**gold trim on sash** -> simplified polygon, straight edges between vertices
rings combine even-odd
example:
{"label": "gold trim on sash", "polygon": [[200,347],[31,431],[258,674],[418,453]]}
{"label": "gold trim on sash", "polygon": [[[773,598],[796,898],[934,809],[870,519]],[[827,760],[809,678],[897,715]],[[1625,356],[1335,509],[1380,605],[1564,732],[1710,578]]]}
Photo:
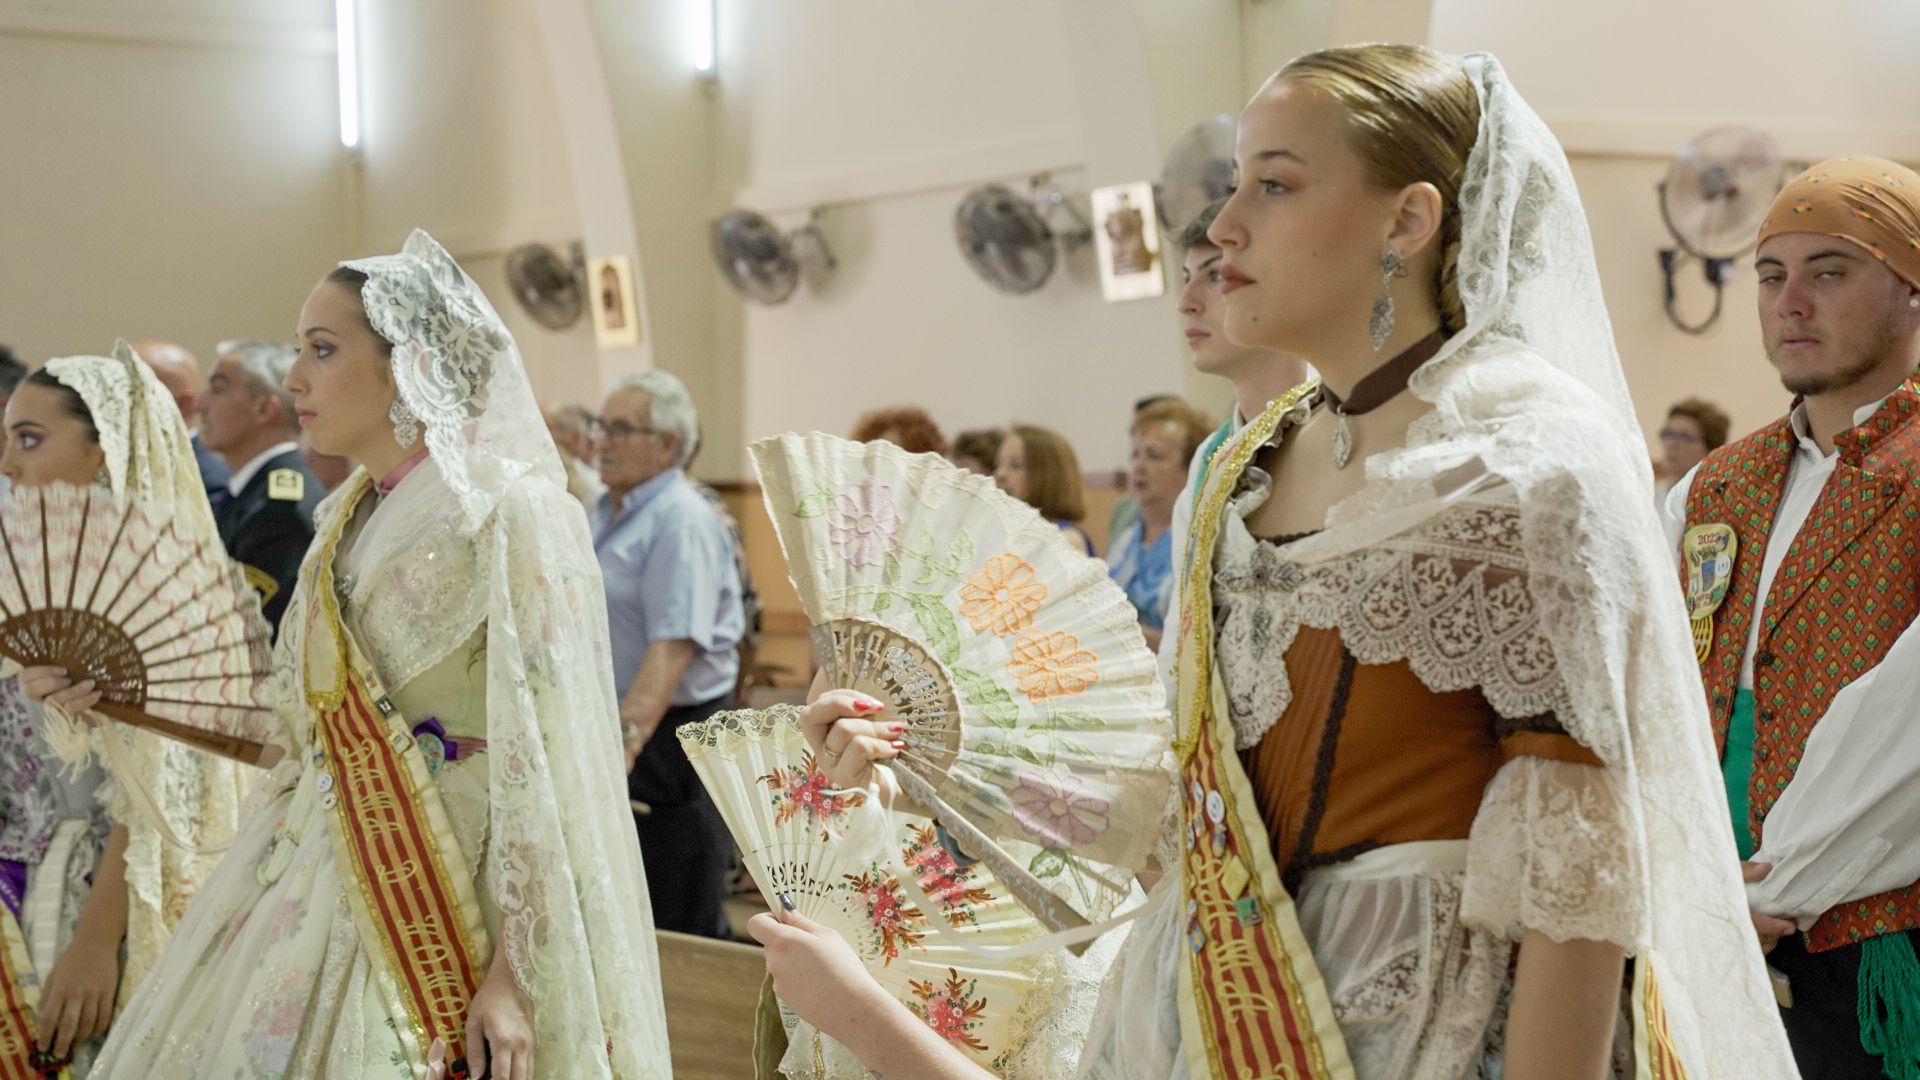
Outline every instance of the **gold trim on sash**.
{"label": "gold trim on sash", "polygon": [[1181,897],[1185,907],[1186,963],[1181,965],[1179,1000],[1184,1050],[1193,1076],[1229,1080],[1282,1077],[1291,1080],[1348,1080],[1354,1073],[1327,991],[1280,875],[1251,785],[1239,761],[1222,681],[1212,662],[1212,561],[1230,494],[1252,459],[1318,385],[1309,381],[1274,402],[1216,452],[1204,478],[1185,555],[1176,692],[1176,751],[1182,776]]}
{"label": "gold trim on sash", "polygon": [[35,1066],[36,1009],[39,1003],[39,977],[31,962],[23,931],[10,909],[0,906],[0,977],[0,1080],[46,1080],[50,1076],[63,1080],[71,1074],[65,1066],[50,1074]]}
{"label": "gold trim on sash", "polygon": [[334,591],[333,564],[339,539],[368,485],[363,482],[348,496],[312,568],[304,653],[307,699],[314,712],[313,768],[303,780],[319,792],[337,859],[357,884],[345,891],[390,1010],[403,1048],[418,1070],[424,1069],[427,1048],[436,1037],[447,1044],[449,1062],[465,1058],[464,1029],[470,1000],[483,980],[491,950],[472,876],[427,763],[412,732],[343,623]]}
{"label": "gold trim on sash", "polygon": [[1632,992],[1636,1080],[1686,1080],[1687,1072],[1672,1039],[1650,954],[1643,954],[1634,961],[1634,987]]}

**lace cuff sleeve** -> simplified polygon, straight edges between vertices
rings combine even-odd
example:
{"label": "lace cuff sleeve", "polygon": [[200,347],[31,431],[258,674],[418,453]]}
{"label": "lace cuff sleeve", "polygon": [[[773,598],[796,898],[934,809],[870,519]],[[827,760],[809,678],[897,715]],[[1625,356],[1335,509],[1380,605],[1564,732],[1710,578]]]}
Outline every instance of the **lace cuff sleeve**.
{"label": "lace cuff sleeve", "polygon": [[1527,929],[1543,932],[1557,941],[1576,939],[1607,941],[1633,947],[1648,934],[1648,870],[1635,837],[1628,797],[1617,774],[1605,768],[1529,755],[1516,757],[1501,768],[1489,786],[1471,830],[1461,918],[1468,925],[1518,939]]}

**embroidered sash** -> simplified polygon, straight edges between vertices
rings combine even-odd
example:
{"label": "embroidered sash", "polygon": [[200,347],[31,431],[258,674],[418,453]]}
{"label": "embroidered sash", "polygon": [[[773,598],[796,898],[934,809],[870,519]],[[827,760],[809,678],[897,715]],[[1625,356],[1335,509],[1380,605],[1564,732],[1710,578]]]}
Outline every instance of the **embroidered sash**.
{"label": "embroidered sash", "polygon": [[464,1031],[470,1000],[481,983],[491,951],[470,872],[420,744],[343,623],[335,591],[333,565],[340,536],[369,485],[364,478],[343,505],[311,568],[304,641],[305,689],[314,713],[311,780],[326,812],[336,857],[355,882],[346,892],[404,1048],[418,1072],[425,1067],[427,1049],[436,1037],[447,1044],[449,1062],[465,1060]]}
{"label": "embroidered sash", "polygon": [[1651,956],[1644,954],[1635,960],[1632,1000],[1636,1080],[1686,1080],[1688,1073],[1672,1039],[1655,975]]}
{"label": "embroidered sash", "polygon": [[1275,861],[1252,786],[1238,758],[1223,683],[1212,662],[1212,560],[1230,494],[1253,457],[1316,386],[1310,382],[1291,390],[1219,447],[1204,470],[1185,556],[1177,672],[1177,750],[1183,787],[1180,880],[1186,913],[1187,963],[1181,965],[1179,996],[1183,1043],[1192,1075],[1225,1080],[1284,1077],[1294,1080],[1350,1080],[1354,1072],[1328,994]]}
{"label": "embroidered sash", "polygon": [[0,1080],[63,1080],[71,1074],[65,1065],[45,1066],[40,1063],[47,1058],[35,1049],[36,1022],[35,1013],[39,997],[38,976],[31,962],[23,932],[10,909],[0,908],[0,970]]}

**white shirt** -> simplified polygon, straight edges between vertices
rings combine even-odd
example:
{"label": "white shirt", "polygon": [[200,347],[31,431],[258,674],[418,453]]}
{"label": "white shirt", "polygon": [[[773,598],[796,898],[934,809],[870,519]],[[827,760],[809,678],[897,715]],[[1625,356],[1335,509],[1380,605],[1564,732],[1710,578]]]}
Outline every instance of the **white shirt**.
{"label": "white shirt", "polygon": [[298,442],[286,441],[277,444],[262,452],[239,469],[232,471],[227,483],[229,492],[237,497],[266,464],[270,460],[284,453],[298,450]]}
{"label": "white shirt", "polygon": [[[1750,904],[1757,912],[1791,919],[1804,931],[1833,906],[1920,881],[1920,622],[1904,630],[1880,663],[1840,690],[1813,729],[1792,780],[1763,820],[1763,844],[1752,861],[1773,866],[1766,879],[1746,885]],[[1750,690],[1763,604],[1777,570],[1836,465],[1839,455],[1822,453],[1809,434],[1803,409],[1796,407],[1789,420],[1799,444],[1789,468],[1786,490],[1768,541],[1740,685]],[[1677,549],[1685,524],[1685,502],[1694,475],[1691,471],[1668,497],[1664,522]],[[1855,411],[1855,425],[1865,423],[1885,400]]]}

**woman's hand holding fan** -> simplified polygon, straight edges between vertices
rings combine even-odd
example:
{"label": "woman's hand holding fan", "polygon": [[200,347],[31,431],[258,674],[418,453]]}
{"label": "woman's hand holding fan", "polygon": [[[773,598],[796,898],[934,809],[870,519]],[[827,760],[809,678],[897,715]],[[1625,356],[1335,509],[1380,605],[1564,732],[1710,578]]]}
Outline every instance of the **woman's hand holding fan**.
{"label": "woman's hand holding fan", "polygon": [[855,690],[824,691],[799,714],[803,733],[815,755],[821,771],[839,788],[861,790],[877,785],[882,804],[903,812],[931,816],[930,809],[918,806],[901,794],[897,780],[890,770],[874,768],[897,758],[906,748],[904,737],[909,725],[903,720],[870,720],[885,710],[886,704]]}
{"label": "woman's hand holding fan", "polygon": [[119,500],[99,489],[59,484],[15,490],[0,508],[0,654],[22,666],[22,689],[75,718],[90,711],[249,763],[260,763],[270,729],[268,712],[255,699],[255,686],[267,671],[271,630],[262,618],[258,599],[215,536],[191,536],[164,506]]}

